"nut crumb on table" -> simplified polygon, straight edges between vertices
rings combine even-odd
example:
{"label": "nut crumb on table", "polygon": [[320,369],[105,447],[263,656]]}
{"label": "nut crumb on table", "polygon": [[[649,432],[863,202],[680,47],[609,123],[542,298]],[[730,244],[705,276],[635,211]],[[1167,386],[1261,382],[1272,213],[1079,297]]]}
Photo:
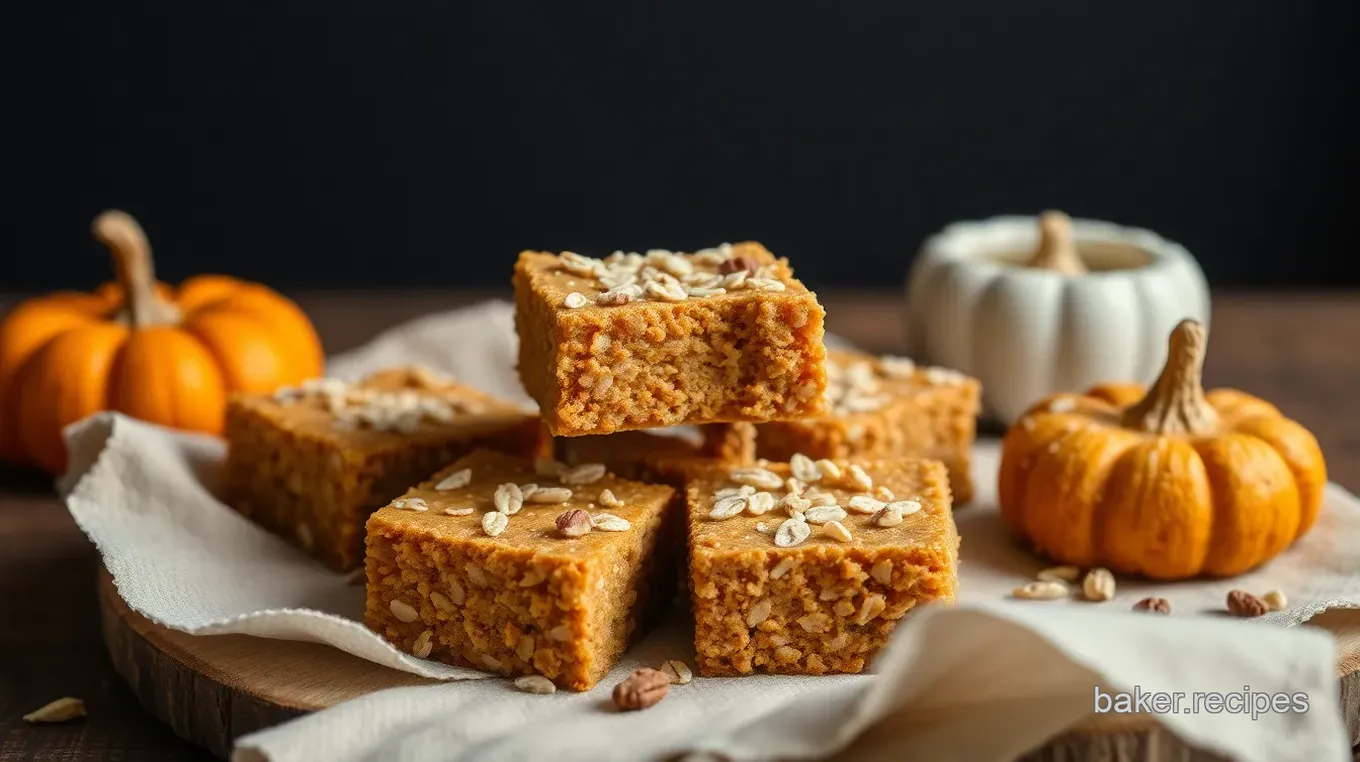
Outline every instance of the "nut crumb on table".
{"label": "nut crumb on table", "polygon": [[[516,331],[519,337],[518,372],[526,390],[537,403],[552,436],[582,436],[678,425],[803,418],[824,411],[826,382],[823,337],[824,309],[787,266],[757,243],[743,243],[687,254],[656,250],[642,254],[618,252],[601,260],[570,253],[522,252],[515,268]],[[563,304],[568,294],[580,294],[587,303],[574,309]],[[742,266],[724,274],[721,270],[728,261],[740,261]]]}
{"label": "nut crumb on table", "polygon": [[224,499],[237,511],[299,547],[339,572],[358,568],[363,556],[363,525],[369,514],[410,486],[474,447],[489,447],[527,455],[541,453],[546,445],[538,421],[511,404],[415,366],[379,371],[355,383],[326,378],[279,390],[275,395],[238,396],[229,403],[226,427],[228,455],[224,471]]}
{"label": "nut crumb on table", "polygon": [[[669,602],[676,577],[669,569],[680,564],[681,508],[674,488],[625,480],[596,468],[577,474],[570,489],[544,473],[546,463],[480,449],[458,460],[403,496],[404,502],[419,497],[431,507],[422,513],[388,505],[368,519],[366,625],[405,652],[415,652],[425,638],[430,648],[419,657],[514,676],[540,674],[564,690],[586,691],[607,673],[628,646],[656,621]],[[471,472],[467,484],[451,491],[434,489],[441,480],[462,468]],[[553,502],[522,502],[502,496],[521,494],[532,485],[531,496],[551,494]],[[607,489],[622,505],[602,511],[598,496]],[[471,515],[449,516],[441,509],[447,504],[474,507]],[[498,528],[494,536],[484,530],[485,517],[494,517]]]}

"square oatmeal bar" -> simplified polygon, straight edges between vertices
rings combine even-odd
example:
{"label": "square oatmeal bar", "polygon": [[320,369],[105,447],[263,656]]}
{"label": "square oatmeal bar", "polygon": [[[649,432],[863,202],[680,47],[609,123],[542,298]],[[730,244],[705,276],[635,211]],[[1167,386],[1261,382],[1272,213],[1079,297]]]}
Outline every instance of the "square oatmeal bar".
{"label": "square oatmeal bar", "polygon": [[673,488],[620,479],[595,462],[567,468],[547,459],[532,460],[481,450],[464,457],[371,516],[368,523],[366,624],[401,649],[419,657],[509,675],[542,674],[564,689],[586,691],[608,672],[631,642],[654,623],[671,599],[679,553],[682,509]]}
{"label": "square oatmeal bar", "polygon": [[743,243],[687,254],[653,250],[645,255],[618,252],[602,260],[571,253],[522,252],[515,269],[516,328],[519,338],[518,371],[525,389],[537,403],[551,435],[573,437],[678,425],[795,419],[820,414],[825,409],[824,312],[813,293],[794,278],[786,260],[777,259],[757,243]]}
{"label": "square oatmeal bar", "polygon": [[971,450],[976,438],[976,423],[980,405],[980,382],[949,369],[918,366],[908,359],[844,350],[829,350],[827,359],[829,411],[813,419],[757,424],[756,448],[759,456],[774,461],[786,461],[797,452],[816,459],[918,457],[939,460],[948,468],[955,507],[972,500]]}
{"label": "square oatmeal bar", "polygon": [[473,448],[490,447],[532,457],[546,452],[547,441],[537,420],[514,405],[415,366],[380,371],[354,384],[329,378],[279,390],[276,394],[241,396],[229,402],[226,425],[228,452],[223,481],[224,500],[235,510],[294,544],[337,571],[350,571],[363,560],[363,524],[372,512],[409,487]]}
{"label": "square oatmeal bar", "polygon": [[959,539],[952,515],[948,476],[938,461],[911,459],[813,461],[800,455],[789,464],[714,469],[689,480],[686,492],[690,559],[690,588],[698,669],[704,675],[860,673],[889,637],[898,620],[920,603],[954,600]]}

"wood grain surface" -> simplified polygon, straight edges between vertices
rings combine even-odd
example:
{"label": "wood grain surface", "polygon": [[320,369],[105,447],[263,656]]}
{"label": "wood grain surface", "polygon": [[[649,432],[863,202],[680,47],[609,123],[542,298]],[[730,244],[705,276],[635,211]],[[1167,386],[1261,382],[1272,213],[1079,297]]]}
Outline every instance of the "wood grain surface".
{"label": "wood grain surface", "polygon": [[[0,470],[0,698],[0,759],[211,760],[210,752],[183,741],[139,705],[136,695],[114,671],[101,641],[96,578],[99,568],[96,552],[52,494],[49,478]],[[1360,293],[1264,294],[1216,292],[1206,376],[1209,385],[1237,387],[1269,399],[1316,433],[1329,462],[1330,479],[1360,492],[1360,343]],[[303,294],[297,299],[313,317],[330,353],[353,348],[400,321],[489,297],[508,298],[509,293],[404,293],[396,294]],[[904,333],[899,299],[895,293],[861,294],[823,294],[829,329],[874,352],[902,351]],[[25,713],[59,696],[81,696],[88,703],[89,718],[60,726],[29,726],[19,718]],[[1353,705],[1360,690],[1344,686],[1342,698]]]}

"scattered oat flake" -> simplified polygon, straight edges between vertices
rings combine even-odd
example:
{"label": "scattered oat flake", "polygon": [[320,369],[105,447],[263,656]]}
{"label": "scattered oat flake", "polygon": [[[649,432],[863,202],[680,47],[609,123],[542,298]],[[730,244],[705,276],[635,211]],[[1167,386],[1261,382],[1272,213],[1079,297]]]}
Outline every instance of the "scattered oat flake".
{"label": "scattered oat flake", "polygon": [[745,510],[749,515],[758,516],[765,514],[775,506],[775,498],[768,492],[761,491],[751,495],[746,498]]}
{"label": "scattered oat flake", "polygon": [[457,507],[452,506],[444,508],[443,513],[450,516],[461,516],[473,514],[474,510],[471,506],[465,506]]}
{"label": "scattered oat flake", "polygon": [[893,502],[888,504],[900,513],[903,517],[919,512],[924,507],[918,500],[906,500]]}
{"label": "scattered oat flake", "polygon": [[818,481],[821,477],[821,473],[815,462],[810,458],[800,453],[796,453],[790,457],[789,464],[792,476],[805,483],[810,483]]}
{"label": "scattered oat flake", "polygon": [[890,489],[883,485],[879,485],[874,488],[873,493],[874,497],[885,502],[890,502],[894,499],[895,495]]}
{"label": "scattered oat flake", "polygon": [[821,532],[825,535],[840,542],[851,542],[852,536],[848,529],[839,521],[833,520],[823,524]]}
{"label": "scattered oat flake", "polygon": [[30,723],[59,723],[86,716],[85,704],[82,699],[71,697],[64,697],[55,700],[34,711],[24,715],[23,720]]}
{"label": "scattered oat flake", "polygon": [[429,506],[424,499],[417,497],[398,499],[393,502],[393,507],[399,509],[410,510],[418,512],[425,512],[429,510]]}
{"label": "scattered oat flake", "polygon": [[518,485],[511,483],[503,483],[497,487],[493,496],[493,504],[497,512],[507,515],[512,515],[521,509],[523,501],[523,495]]}
{"label": "scattered oat flake", "polygon": [[873,489],[873,482],[871,478],[863,468],[857,464],[852,464],[847,468],[850,479],[855,486],[866,491]]}
{"label": "scattered oat flake", "polygon": [[484,514],[482,518],[482,526],[485,533],[489,536],[495,537],[503,533],[508,526],[508,514],[498,511],[491,511]]}
{"label": "scattered oat flake", "polygon": [[776,531],[774,541],[775,545],[781,547],[792,547],[800,544],[810,536],[811,532],[810,524],[800,518],[790,518],[783,522]]}
{"label": "scattered oat flake", "polygon": [[605,489],[601,491],[598,499],[601,505],[612,508],[621,508],[625,506],[625,503],[614,495],[610,489]]}
{"label": "scattered oat flake", "polygon": [[1066,583],[1056,580],[1038,581],[1029,583],[1012,591],[1013,597],[1024,600],[1054,600],[1066,597],[1070,590]]}
{"label": "scattered oat flake", "polygon": [[887,528],[893,527],[901,524],[904,520],[903,516],[899,509],[895,507],[895,504],[890,504],[875,513],[871,519],[871,523],[877,526]]}
{"label": "scattered oat flake", "polygon": [[861,514],[872,514],[884,508],[886,504],[872,497],[860,495],[851,497],[846,506],[852,511]]}
{"label": "scattered oat flake", "polygon": [[1040,581],[1060,581],[1070,583],[1076,582],[1081,576],[1081,570],[1075,566],[1066,565],[1048,568],[1044,569],[1037,573],[1036,579]]}
{"label": "scattered oat flake", "polygon": [[541,675],[528,675],[514,679],[514,686],[520,691],[532,694],[545,695],[555,693],[556,687],[552,681]]}
{"label": "scattered oat flake", "polygon": [[1070,412],[1076,409],[1077,403],[1075,399],[1071,397],[1060,397],[1050,402],[1047,409],[1051,413],[1065,413]]}
{"label": "scattered oat flake", "polygon": [[740,495],[733,495],[716,501],[708,515],[710,519],[723,520],[739,515],[745,509],[747,502],[747,497]]}
{"label": "scattered oat flake", "polygon": [[684,662],[679,660],[668,660],[662,665],[661,670],[669,679],[671,684],[677,684],[681,685],[688,684],[692,681],[693,675],[692,671],[688,665]]}
{"label": "scattered oat flake", "polygon": [[606,466],[600,463],[586,463],[571,468],[563,472],[560,478],[563,484],[574,485],[581,485],[593,483],[604,477],[607,471]]}
{"label": "scattered oat flake", "polygon": [[755,627],[768,618],[772,610],[772,601],[767,598],[762,598],[747,612],[746,623],[749,627]]}
{"label": "scattered oat flake", "polygon": [[570,292],[564,299],[563,306],[570,309],[575,309],[585,306],[588,302],[587,298],[582,294],[578,292]]}
{"label": "scattered oat flake", "polygon": [[729,471],[729,478],[741,485],[745,485],[768,490],[781,488],[784,484],[784,479],[773,472],[763,468],[740,468]]}
{"label": "scattered oat flake", "polygon": [[571,500],[573,494],[571,490],[564,488],[558,488],[538,488],[531,495],[526,498],[529,502],[535,503],[554,504],[564,503]]}
{"label": "scattered oat flake", "polygon": [[847,517],[846,511],[838,506],[822,506],[807,509],[803,515],[804,520],[813,524],[826,524],[830,522],[837,522]]}
{"label": "scattered oat flake", "polygon": [[822,459],[815,462],[819,471],[825,478],[833,479],[840,479],[842,476],[842,470],[834,461],[827,459]]}
{"label": "scattered oat flake", "polygon": [[615,532],[626,531],[631,528],[631,523],[625,519],[608,513],[597,513],[589,517],[590,525],[595,529],[602,531],[610,531]]}
{"label": "scattered oat flake", "polygon": [[771,527],[767,524],[763,522],[758,522],[755,526],[756,531],[763,534],[772,531]]}
{"label": "scattered oat flake", "polygon": [[448,475],[435,485],[434,489],[438,491],[445,491],[458,489],[467,485],[471,480],[471,469],[464,468]]}

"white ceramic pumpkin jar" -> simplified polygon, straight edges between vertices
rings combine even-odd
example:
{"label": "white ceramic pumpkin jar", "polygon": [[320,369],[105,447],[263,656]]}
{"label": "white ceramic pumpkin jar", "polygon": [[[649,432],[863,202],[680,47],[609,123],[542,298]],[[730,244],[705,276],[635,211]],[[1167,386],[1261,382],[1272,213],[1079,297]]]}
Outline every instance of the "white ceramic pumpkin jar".
{"label": "white ceramic pumpkin jar", "polygon": [[912,356],[919,361],[956,369],[981,380],[985,414],[1009,426],[1031,405],[1051,393],[1079,391],[1099,382],[1153,382],[1165,362],[1167,334],[1185,317],[1209,325],[1210,295],[1201,267],[1186,249],[1149,231],[1092,220],[1071,220],[1061,212],[1046,212],[1037,218],[1010,216],[954,224],[927,240],[910,269],[907,284],[907,329]]}

